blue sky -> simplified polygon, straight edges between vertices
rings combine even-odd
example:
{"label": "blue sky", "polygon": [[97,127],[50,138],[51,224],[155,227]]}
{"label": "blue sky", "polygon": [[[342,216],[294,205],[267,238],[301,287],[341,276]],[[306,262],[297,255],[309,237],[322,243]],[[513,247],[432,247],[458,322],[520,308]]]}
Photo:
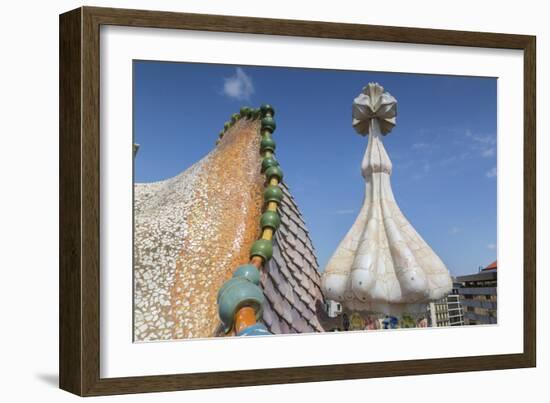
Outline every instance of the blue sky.
{"label": "blue sky", "polygon": [[211,151],[223,123],[242,106],[269,103],[275,107],[277,127],[274,137],[277,142],[277,157],[285,173],[285,179],[305,218],[322,268],[355,219],[364,196],[364,180],[360,173],[360,165],[368,140],[355,132],[351,125],[351,103],[369,81],[377,81],[398,100],[397,126],[383,140],[393,164],[392,185],[398,204],[411,223],[442,259],[454,275],[476,272],[479,265],[487,265],[496,259],[496,101],[497,79],[487,78],[368,72],[134,61],[134,140],[141,145],[135,164],[135,181],[148,182],[169,178],[183,171]]}

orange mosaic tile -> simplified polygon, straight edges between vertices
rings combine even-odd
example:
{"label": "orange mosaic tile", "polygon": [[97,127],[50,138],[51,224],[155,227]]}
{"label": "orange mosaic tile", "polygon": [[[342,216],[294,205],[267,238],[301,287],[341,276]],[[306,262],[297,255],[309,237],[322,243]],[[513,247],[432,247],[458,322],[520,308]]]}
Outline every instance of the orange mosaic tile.
{"label": "orange mosaic tile", "polygon": [[[218,336],[220,331],[216,300],[218,290],[236,267],[248,261],[249,247],[259,235],[260,229],[258,224],[263,202],[263,176],[260,172],[259,137],[259,122],[241,119],[227,131],[217,147],[195,165],[176,177],[156,184],[136,185],[135,262],[136,279],[135,284],[135,340],[141,341]],[[155,264],[154,259],[165,258],[165,267]],[[155,282],[155,275],[160,278]]]}

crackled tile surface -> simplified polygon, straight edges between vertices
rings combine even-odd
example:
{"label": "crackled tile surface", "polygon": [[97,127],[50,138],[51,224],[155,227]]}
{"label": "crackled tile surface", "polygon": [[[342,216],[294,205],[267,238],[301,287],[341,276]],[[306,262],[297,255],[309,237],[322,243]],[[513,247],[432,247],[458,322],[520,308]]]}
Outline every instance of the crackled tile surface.
{"label": "crackled tile surface", "polygon": [[[135,185],[134,290],[134,336],[136,341],[148,341],[217,336],[221,334],[217,310],[216,297],[218,290],[236,267],[248,261],[250,247],[260,232],[259,224],[263,200],[264,178],[260,171],[259,134],[259,122],[240,120],[225,135],[219,145],[203,159],[176,177],[161,182]],[[272,333],[296,333],[322,331],[326,317],[320,286],[321,281],[314,249],[302,216],[285,183],[280,185],[284,195],[279,211],[282,225],[275,236],[273,257],[262,271],[261,286],[266,297],[263,320]]]}
{"label": "crackled tile surface", "polygon": [[225,135],[218,146],[204,158],[177,176],[161,182],[135,185],[134,238],[134,337],[136,341],[146,341],[215,336],[218,332],[219,322],[217,314],[216,296],[219,288],[237,266],[247,262],[249,247],[258,236],[259,228],[258,224],[262,206],[263,179],[260,173],[258,122],[239,120]]}

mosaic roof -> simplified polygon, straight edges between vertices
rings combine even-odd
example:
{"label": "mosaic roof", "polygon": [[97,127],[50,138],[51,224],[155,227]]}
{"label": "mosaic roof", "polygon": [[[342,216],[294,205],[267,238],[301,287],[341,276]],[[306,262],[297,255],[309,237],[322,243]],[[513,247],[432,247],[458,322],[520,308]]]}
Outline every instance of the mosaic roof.
{"label": "mosaic roof", "polygon": [[[215,148],[201,160],[175,177],[155,183],[135,184],[134,225],[134,340],[148,341],[217,336],[222,334],[215,296],[223,283],[230,278],[235,268],[248,262],[250,248],[260,233],[259,220],[262,213],[264,177],[261,172],[259,121],[239,120],[228,130]],[[263,269],[261,283],[266,299],[263,321],[272,333],[293,333],[321,331],[324,312],[320,286],[320,277],[313,247],[301,214],[286,185],[282,183],[284,197],[280,207],[281,227],[274,237],[272,258]]]}
{"label": "mosaic roof", "polygon": [[174,178],[155,183],[135,185],[134,225],[134,337],[136,341],[147,341],[202,337],[210,337],[217,334],[219,325],[216,301],[217,293],[224,281],[231,277],[232,270],[249,259],[248,250],[259,234],[258,222],[263,202],[262,198],[263,180],[259,173],[260,167],[258,124],[254,122],[240,121],[229,131],[217,147],[201,160]]}

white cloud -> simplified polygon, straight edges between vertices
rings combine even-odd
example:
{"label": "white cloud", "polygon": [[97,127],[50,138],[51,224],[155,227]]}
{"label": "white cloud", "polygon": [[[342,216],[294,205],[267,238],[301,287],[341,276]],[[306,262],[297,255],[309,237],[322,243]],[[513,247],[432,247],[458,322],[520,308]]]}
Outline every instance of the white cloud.
{"label": "white cloud", "polygon": [[353,214],[355,211],[355,209],[340,209],[342,210],[337,210],[336,209],[335,214],[340,215],[344,215]]}
{"label": "white cloud", "polygon": [[494,167],[492,169],[486,172],[487,179],[488,178],[492,178],[497,176],[497,169],[498,168]]}
{"label": "white cloud", "polygon": [[461,233],[461,229],[455,226],[453,227],[451,227],[449,231],[449,234],[454,235],[459,233],[460,231]]}
{"label": "white cloud", "polygon": [[482,157],[486,158],[494,156],[496,152],[496,135],[481,135],[473,134],[470,130],[466,130],[465,135],[467,137],[470,139],[470,146],[471,150],[477,153]]}
{"label": "white cloud", "polygon": [[475,142],[483,144],[488,144],[492,145],[496,144],[496,137],[493,135],[486,135],[482,136],[474,134],[469,130],[466,130],[465,135],[470,138]]}
{"label": "white cloud", "polygon": [[472,139],[477,142],[483,144],[496,144],[496,139],[492,136],[488,135],[484,136],[480,136],[472,135]]}
{"label": "white cloud", "polygon": [[463,160],[471,158],[471,153],[467,151],[468,152],[464,152],[459,155],[453,155],[446,158],[440,159],[442,160],[435,161],[435,165],[438,165],[444,167],[444,166],[448,166],[456,162],[459,162]]}
{"label": "white cloud", "polygon": [[223,92],[226,96],[240,100],[249,100],[251,96],[254,92],[254,86],[251,77],[246,74],[242,68],[238,67],[236,70],[235,75],[224,79],[224,83]]}
{"label": "white cloud", "polygon": [[487,248],[490,250],[495,250],[496,248],[496,244],[492,243],[491,243],[487,245]]}
{"label": "white cloud", "polygon": [[417,142],[412,144],[411,147],[412,150],[417,152],[421,152],[431,154],[440,148],[440,145],[433,142],[433,141],[431,142]]}
{"label": "white cloud", "polygon": [[495,155],[495,148],[493,147],[489,147],[491,148],[482,149],[481,153],[482,157],[490,157]]}
{"label": "white cloud", "polygon": [[412,144],[412,149],[418,150],[430,148],[431,145],[429,143],[425,143],[419,142],[420,143],[416,143]]}
{"label": "white cloud", "polygon": [[430,173],[431,169],[431,166],[429,162],[425,160],[426,161],[419,161],[414,163],[414,166],[419,168],[415,170],[412,170],[413,174],[412,175],[412,179],[416,180],[420,180]]}

